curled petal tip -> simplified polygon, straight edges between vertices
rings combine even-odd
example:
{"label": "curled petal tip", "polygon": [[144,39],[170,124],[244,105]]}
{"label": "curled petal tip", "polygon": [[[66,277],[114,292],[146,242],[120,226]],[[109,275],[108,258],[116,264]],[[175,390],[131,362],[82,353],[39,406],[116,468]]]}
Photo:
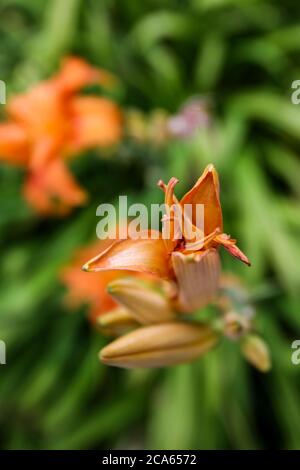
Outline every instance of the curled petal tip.
{"label": "curled petal tip", "polygon": [[89,272],[89,268],[88,263],[86,263],[82,266],[81,270],[82,268],[82,271],[87,272]]}
{"label": "curled petal tip", "polygon": [[251,267],[251,263],[245,254],[235,245],[232,245],[234,246],[228,248],[228,247],[225,246],[226,249],[235,257],[241,261],[249,267]]}
{"label": "curled petal tip", "polygon": [[180,180],[175,177],[171,177],[167,186],[161,179],[157,182],[157,186],[164,190],[165,191],[169,188],[173,189],[174,188],[176,184],[178,184],[179,181]]}
{"label": "curled petal tip", "polygon": [[214,166],[211,162],[210,164],[208,164],[206,168],[208,170],[206,171],[213,172],[211,171],[216,171]]}
{"label": "curled petal tip", "polygon": [[251,266],[251,264],[249,260],[245,254],[238,248],[236,244],[236,240],[230,238],[230,236],[226,234],[220,234],[222,235],[218,235],[215,239],[216,242],[221,244],[230,254],[244,263],[249,266]]}
{"label": "curled petal tip", "polygon": [[171,177],[171,179],[169,181],[168,186],[170,189],[174,189],[174,187],[177,186],[175,185],[179,183],[179,179],[178,179],[175,177]]}

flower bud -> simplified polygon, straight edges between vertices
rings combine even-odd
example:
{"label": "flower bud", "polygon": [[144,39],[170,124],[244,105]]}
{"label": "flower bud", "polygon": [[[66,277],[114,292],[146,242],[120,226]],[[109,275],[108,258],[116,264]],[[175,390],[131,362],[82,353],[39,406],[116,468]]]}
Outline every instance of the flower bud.
{"label": "flower bud", "polygon": [[189,362],[199,357],[218,343],[219,335],[209,326],[197,323],[172,322],[158,325],[153,325],[139,328],[117,339],[104,348],[100,353],[100,360],[106,364],[126,368],[144,367],[148,368],[169,366],[182,363]]}
{"label": "flower bud", "polygon": [[156,289],[151,285],[138,279],[130,278],[121,278],[109,284],[108,291],[112,297],[122,305],[128,308],[134,319],[141,324],[149,324],[166,322],[175,319],[175,315],[172,311],[169,301],[166,295]]}
{"label": "flower bud", "polygon": [[104,314],[99,315],[97,318],[97,324],[102,332],[108,335],[114,336],[118,336],[125,333],[134,328],[138,326],[138,324],[130,313],[126,308],[121,307],[117,307],[112,310]]}
{"label": "flower bud", "polygon": [[253,334],[249,334],[242,339],[241,344],[241,349],[244,356],[252,365],[262,372],[266,372],[270,370],[271,366],[271,361],[270,356],[269,349],[267,345],[263,339],[258,336]]}

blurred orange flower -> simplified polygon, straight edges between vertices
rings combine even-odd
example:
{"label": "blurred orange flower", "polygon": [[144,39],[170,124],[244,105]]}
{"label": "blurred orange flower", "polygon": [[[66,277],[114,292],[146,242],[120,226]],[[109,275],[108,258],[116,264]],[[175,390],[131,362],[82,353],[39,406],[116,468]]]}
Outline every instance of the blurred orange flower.
{"label": "blurred orange flower", "polygon": [[[28,180],[25,184],[24,194],[29,203],[38,211],[46,214],[55,213],[61,214],[60,204],[52,204],[53,193],[56,198],[60,200],[62,207],[81,205],[85,200],[84,191],[79,188],[66,166],[63,170],[63,159],[85,149],[93,147],[105,147],[115,144],[120,140],[122,133],[122,115],[118,106],[107,98],[92,96],[85,97],[77,95],[81,88],[90,84],[97,83],[107,86],[112,86],[117,81],[111,74],[91,66],[82,59],[74,57],[70,57],[65,59],[59,72],[51,78],[38,84],[26,93],[13,97],[7,105],[8,122],[0,124],[0,160],[24,166],[29,170]],[[57,182],[55,185],[53,175],[57,172]],[[70,190],[73,194],[70,198]],[[47,176],[49,170],[51,175]]]}

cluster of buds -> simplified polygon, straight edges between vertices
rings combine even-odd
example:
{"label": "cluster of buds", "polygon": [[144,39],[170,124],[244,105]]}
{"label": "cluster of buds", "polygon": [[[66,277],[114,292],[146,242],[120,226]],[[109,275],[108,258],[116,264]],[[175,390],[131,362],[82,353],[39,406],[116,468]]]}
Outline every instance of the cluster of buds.
{"label": "cluster of buds", "polygon": [[[157,234],[149,233],[149,237],[111,241],[107,247],[83,266],[83,270],[102,276],[115,272],[118,276],[107,285],[107,291],[116,303],[114,308],[99,312],[96,318],[99,326],[116,334],[123,333],[100,352],[100,361],[110,365],[129,368],[138,367],[162,367],[194,360],[213,347],[225,336],[236,338],[236,333],[230,333],[227,307],[224,307],[224,294],[220,297],[221,276],[219,248],[223,247],[235,257],[249,265],[249,260],[236,245],[236,241],[223,232],[222,213],[219,196],[219,184],[217,172],[210,164],[191,190],[179,202],[173,191],[178,180],[172,178],[167,185],[160,181],[158,186],[165,191],[165,203],[167,212],[163,219],[162,233]],[[190,240],[190,230],[183,229],[178,237],[178,214],[186,214],[178,209],[185,204],[191,204],[194,209],[198,203],[204,205],[204,230],[196,225],[197,221],[195,211],[191,211],[191,216],[181,227],[193,227],[193,233],[197,235],[196,240]],[[262,370],[268,370],[268,359],[256,358],[264,353],[253,342],[253,337],[244,335],[242,350],[248,359]],[[221,313],[222,322],[210,321],[195,321],[193,315],[210,303],[215,303]],[[259,367],[259,360],[265,363]]]}
{"label": "cluster of buds", "polygon": [[79,58],[70,57],[65,59],[59,72],[50,78],[37,84],[27,92],[12,97],[6,107],[7,120],[0,124],[0,160],[23,167],[26,172],[23,194],[28,203],[37,211],[45,215],[55,214],[64,215],[74,206],[84,204],[88,195],[78,184],[66,165],[66,161],[83,150],[93,147],[108,147],[120,141],[123,126],[121,112],[116,104],[103,96],[83,95],[78,93],[87,85],[98,84],[104,87],[113,87],[117,81],[110,73],[94,67]]}

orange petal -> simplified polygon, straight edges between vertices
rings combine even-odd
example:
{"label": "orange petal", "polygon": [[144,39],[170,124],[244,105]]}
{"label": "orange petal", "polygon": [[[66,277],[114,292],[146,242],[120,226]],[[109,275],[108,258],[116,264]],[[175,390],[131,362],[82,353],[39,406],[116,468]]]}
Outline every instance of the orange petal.
{"label": "orange petal", "polygon": [[6,161],[10,163],[23,165],[27,164],[29,156],[29,148],[27,134],[24,128],[17,124],[9,123],[0,124],[0,160]]}
{"label": "orange petal", "polygon": [[203,307],[214,300],[219,289],[220,275],[220,262],[218,252],[214,249],[210,249],[195,255],[185,255],[179,252],[172,253],[172,262],[178,285],[179,291],[178,301],[179,309],[188,312],[199,309]]}
{"label": "orange petal", "polygon": [[86,148],[99,146],[104,147],[117,143],[121,137],[123,128],[122,121],[122,115],[117,105],[110,100],[103,98],[87,96],[83,97],[77,97],[71,100],[70,105],[70,111],[71,115],[70,119],[71,131],[70,146],[73,151],[79,151]]}
{"label": "orange petal", "polygon": [[135,240],[128,239],[117,241],[110,247],[96,257],[86,263],[82,268],[87,271],[120,270],[128,270],[152,274],[164,278],[170,277],[169,261],[163,240],[161,239],[137,239]]}
{"label": "orange petal", "polygon": [[220,234],[222,235],[217,235],[214,240],[216,242],[222,245],[230,254],[243,262],[249,266],[251,266],[251,264],[249,260],[245,254],[236,246],[236,240],[230,238],[230,236],[225,234]]}
{"label": "orange petal", "polygon": [[218,228],[221,230],[223,225],[222,218],[222,211],[219,196],[219,184],[218,175],[213,165],[209,164],[206,168],[201,176],[191,190],[184,195],[180,202],[181,205],[188,204],[194,204],[192,221],[195,226],[196,224],[196,204],[204,204],[204,231],[205,235],[208,235]]}
{"label": "orange petal", "polygon": [[18,95],[11,99],[7,107],[9,115],[26,130],[28,140],[32,146],[32,152],[30,156],[30,163],[32,168],[36,169],[42,166],[49,160],[57,155],[64,146],[69,132],[69,125],[68,116],[64,102],[61,96],[50,81],[40,83],[26,93]]}
{"label": "orange petal", "polygon": [[65,104],[61,98],[61,96],[57,90],[50,81],[40,83],[25,93],[14,96],[9,102],[7,106],[7,110],[10,116],[27,128],[33,138],[38,134],[53,135],[57,132],[60,136],[64,129],[60,129],[60,125],[64,122],[65,116],[64,114]]}
{"label": "orange petal", "polygon": [[50,160],[55,158],[59,150],[59,146],[51,136],[41,136],[37,140],[35,144],[32,146],[32,150],[29,167],[33,170],[37,170],[42,167],[46,165]]}
{"label": "orange petal", "polygon": [[57,87],[64,93],[75,93],[85,86],[98,83],[105,86],[112,86],[117,82],[116,78],[110,73],[91,65],[84,60],[78,57],[71,56],[64,59],[61,69],[57,75],[53,79]]}
{"label": "orange petal", "polygon": [[83,204],[86,200],[86,192],[77,184],[72,175],[62,161],[57,159],[52,161],[48,164],[29,175],[24,186],[24,195],[26,199],[38,212],[46,214],[64,214],[68,212],[71,207]]}
{"label": "orange petal", "polygon": [[74,179],[71,173],[63,162],[59,159],[53,161],[42,170],[41,173],[45,177],[43,178],[45,186],[49,193],[61,199],[66,203],[70,205],[79,205],[83,203],[86,198],[85,193],[79,186]]}

